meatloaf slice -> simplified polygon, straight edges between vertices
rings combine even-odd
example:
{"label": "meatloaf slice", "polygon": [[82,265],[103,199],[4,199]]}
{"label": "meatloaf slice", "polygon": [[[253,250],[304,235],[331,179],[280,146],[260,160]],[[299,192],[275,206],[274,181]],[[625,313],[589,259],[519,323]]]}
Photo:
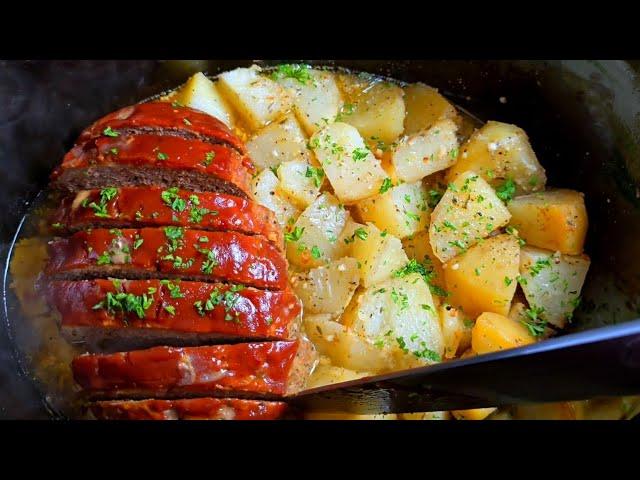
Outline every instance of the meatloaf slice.
{"label": "meatloaf slice", "polygon": [[215,231],[234,231],[250,235],[260,234],[281,248],[283,244],[282,231],[273,212],[260,204],[247,199],[221,193],[201,193],[175,188],[163,188],[144,187],[140,188],[110,188],[80,191],[77,195],[65,197],[52,218],[52,222],[63,231],[76,231],[94,227],[120,228],[129,227],[153,227],[173,225]]}
{"label": "meatloaf slice", "polygon": [[123,134],[116,137],[99,137],[73,147],[65,156],[62,162],[51,175],[52,188],[69,191],[117,186],[155,186],[168,187],[179,185],[183,188],[198,191],[214,191],[245,197],[249,196],[253,167],[250,159],[225,144],[212,144],[195,139],[184,138],[177,136],[161,136],[145,134]]}
{"label": "meatloaf slice", "polygon": [[49,258],[45,271],[53,279],[71,279],[105,277],[119,277],[129,279],[154,278],[182,278],[188,280],[234,282],[267,289],[284,290],[287,286],[287,261],[277,247],[260,235],[249,236],[233,232],[213,232],[170,226],[161,228],[125,229],[96,229],[78,232],[69,237],[51,241],[49,245]]}
{"label": "meatloaf slice", "polygon": [[102,401],[89,404],[89,410],[95,419],[102,420],[274,420],[282,418],[287,413],[287,404],[279,401],[272,401],[252,400],[233,398],[194,398],[190,399],[160,400],[156,399],[113,401]]}
{"label": "meatloaf slice", "polygon": [[89,140],[102,136],[115,136],[124,130],[132,130],[138,132],[147,132],[162,135],[179,135],[197,138],[210,143],[222,143],[230,145],[242,154],[246,153],[246,148],[239,138],[232,133],[224,123],[212,116],[199,110],[173,103],[158,101],[154,101],[128,106],[104,116],[95,122],[81,133],[76,144],[81,144]]}
{"label": "meatloaf slice", "polygon": [[177,348],[162,346],[149,349],[109,354],[87,354],[76,357],[72,362],[72,369],[75,380],[83,390],[84,395],[90,399],[143,398],[176,398],[205,396],[224,397],[250,397],[266,399],[281,398],[298,392],[303,388],[315,364],[316,358],[312,344],[307,340],[299,340]]}
{"label": "meatloaf slice", "polygon": [[49,303],[59,312],[63,335],[73,343],[86,343],[89,350],[112,351],[120,349],[143,348],[155,345],[194,345],[224,341],[274,340],[291,339],[298,333],[302,309],[300,300],[290,291],[267,291],[235,285],[163,280],[140,280],[98,279],[78,281],[53,281],[48,288]]}

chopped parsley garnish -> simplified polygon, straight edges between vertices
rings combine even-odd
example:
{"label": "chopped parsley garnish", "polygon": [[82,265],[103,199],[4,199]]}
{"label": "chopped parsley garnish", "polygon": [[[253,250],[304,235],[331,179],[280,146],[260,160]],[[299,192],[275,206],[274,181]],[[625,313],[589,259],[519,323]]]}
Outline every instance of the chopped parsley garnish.
{"label": "chopped parsley garnish", "polygon": [[386,193],[387,191],[393,187],[393,184],[390,178],[386,177],[383,181],[379,189],[379,193],[382,194]]}
{"label": "chopped parsley garnish", "polygon": [[276,80],[286,78],[290,78],[294,79],[303,85],[307,85],[314,80],[310,73],[310,66],[303,64],[283,64],[278,66],[271,76],[273,80]]}
{"label": "chopped parsley garnish", "polygon": [[360,227],[355,230],[353,235],[352,238],[358,237],[359,239],[364,241],[368,238],[368,234],[367,230],[361,227]]}
{"label": "chopped parsley garnish", "polygon": [[114,147],[110,149],[110,153],[114,155],[118,155],[119,153],[119,152],[118,148]]}
{"label": "chopped parsley garnish", "polygon": [[305,173],[305,178],[312,178],[315,186],[318,188],[321,186],[324,176],[325,175],[323,169],[319,167],[317,168],[308,166]]}
{"label": "chopped parsley garnish", "polygon": [[524,310],[526,317],[525,319],[521,319],[521,323],[526,326],[532,336],[537,337],[543,335],[547,324],[547,321],[540,317],[544,312],[544,308],[532,306],[531,308]]}
{"label": "chopped parsley garnish", "polygon": [[512,179],[507,179],[503,184],[496,188],[496,193],[499,198],[505,202],[508,202],[512,200],[515,194],[516,190],[516,185]]}
{"label": "chopped parsley garnish", "polygon": [[294,242],[299,241],[303,233],[305,228],[303,227],[297,227],[297,226],[292,230],[284,234],[285,241],[290,242]]}
{"label": "chopped parsley garnish", "polygon": [[86,208],[90,208],[94,210],[94,216],[102,218],[109,218],[110,216],[107,211],[107,203],[113,199],[118,193],[118,189],[113,187],[108,187],[100,190],[100,199],[99,203],[93,202],[88,203],[88,199],[84,200],[81,205]]}
{"label": "chopped parsley garnish", "polygon": [[97,259],[97,265],[101,265],[110,264],[111,262],[111,258],[108,252],[104,251]]}
{"label": "chopped parsley garnish", "polygon": [[335,119],[336,123],[341,121],[346,117],[351,115],[355,112],[356,105],[352,103],[345,103]]}
{"label": "chopped parsley garnish", "polygon": [[133,247],[134,250],[136,250],[143,244],[144,240],[144,239],[137,237],[134,242]]}
{"label": "chopped parsley garnish", "polygon": [[175,306],[169,305],[163,305],[164,310],[168,312],[171,316],[175,315]]}
{"label": "chopped parsley garnish", "polygon": [[441,361],[440,355],[436,352],[432,350],[427,347],[425,342],[423,341],[419,343],[423,349],[418,351],[413,351],[412,353],[415,357],[437,362]]}
{"label": "chopped parsley garnish", "polygon": [[435,208],[435,207],[438,203],[442,197],[442,193],[440,191],[434,190],[433,189],[428,192],[428,198],[427,202],[429,207],[431,208]]}
{"label": "chopped parsley garnish", "polygon": [[113,137],[118,137],[119,135],[119,133],[118,132],[113,130],[110,126],[108,126],[103,130],[103,134],[104,136]]}
{"label": "chopped parsley garnish", "polygon": [[214,151],[210,151],[205,154],[205,159],[203,163],[204,166],[207,167],[210,165],[215,157],[216,153]]}
{"label": "chopped parsley garnish", "polygon": [[449,152],[449,156],[453,159],[457,158],[458,156],[458,148],[454,148]]}
{"label": "chopped parsley garnish", "polygon": [[209,250],[201,249],[198,251],[206,256],[206,260],[202,262],[201,271],[206,274],[210,274],[213,272],[213,268],[219,265],[216,255],[216,253],[213,249]]}
{"label": "chopped parsley garnish", "polygon": [[208,209],[203,207],[202,208],[194,207],[190,211],[190,216],[189,221],[193,223],[200,223],[203,219],[205,215],[209,214],[213,215],[217,215],[218,213],[217,211]]}
{"label": "chopped parsley garnish", "polygon": [[147,294],[137,295],[130,293],[125,293],[121,292],[117,293],[108,292],[104,300],[93,306],[93,310],[101,309],[105,309],[110,313],[115,313],[118,311],[129,313],[134,313],[141,319],[145,317],[145,311],[149,309],[153,302],[153,297],[149,298]]}
{"label": "chopped parsley garnish", "polygon": [[399,269],[393,272],[393,277],[397,278],[406,276],[413,273],[419,273],[427,283],[431,281],[434,276],[434,271],[426,266],[425,264],[421,263],[414,259],[411,259],[406,265]]}
{"label": "chopped parsley garnish", "polygon": [[363,148],[357,148],[353,150],[352,154],[352,158],[355,162],[359,161],[363,161],[367,158],[369,151]]}
{"label": "chopped parsley garnish", "polygon": [[514,280],[506,276],[504,278],[504,283],[506,286],[510,286],[512,283],[513,281]]}
{"label": "chopped parsley garnish", "polygon": [[550,257],[545,259],[538,259],[535,263],[535,264],[529,267],[530,274],[533,278],[534,277],[540,273],[543,268],[547,267],[551,267]]}
{"label": "chopped parsley garnish", "polygon": [[189,119],[185,117],[184,119],[183,117],[183,123],[188,126],[190,126],[193,124],[188,120]]}
{"label": "chopped parsley garnish", "polygon": [[157,159],[160,160],[166,160],[170,157],[168,155],[162,152],[158,152],[157,155]]}
{"label": "chopped parsley garnish", "polygon": [[446,220],[443,222],[443,226],[453,231],[456,231],[457,229],[457,227],[450,222],[451,221]]}
{"label": "chopped parsley garnish", "polygon": [[175,100],[171,103],[172,107],[176,108],[180,107],[184,107],[184,103],[183,105],[180,101]]}
{"label": "chopped parsley garnish", "polygon": [[401,310],[406,310],[409,306],[409,302],[408,295],[402,291],[398,291],[394,288],[392,288],[391,297],[393,302],[400,307]]}
{"label": "chopped parsley garnish", "polygon": [[311,250],[311,254],[314,259],[319,259],[322,257],[322,253],[320,249],[316,246],[314,245]]}
{"label": "chopped parsley garnish", "polygon": [[161,197],[164,203],[170,207],[174,211],[178,212],[182,212],[186,209],[187,203],[185,200],[178,195],[178,187],[173,187],[161,192]]}
{"label": "chopped parsley garnish", "polygon": [[450,241],[447,243],[451,246],[458,248],[462,254],[463,253],[466,252],[467,248],[463,241],[458,240],[454,240],[456,241]]}

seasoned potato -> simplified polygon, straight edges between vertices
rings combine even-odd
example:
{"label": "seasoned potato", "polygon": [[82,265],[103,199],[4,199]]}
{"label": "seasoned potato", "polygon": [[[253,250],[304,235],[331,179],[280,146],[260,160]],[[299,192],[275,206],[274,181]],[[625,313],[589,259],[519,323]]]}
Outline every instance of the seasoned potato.
{"label": "seasoned potato", "polygon": [[525,326],[504,316],[490,312],[486,312],[478,317],[472,330],[472,348],[475,353],[482,354],[519,347],[536,342],[534,338]]}
{"label": "seasoned potato", "polygon": [[431,87],[421,83],[414,83],[404,88],[405,96],[406,115],[404,121],[404,133],[410,135],[431,128],[438,120],[445,119],[457,120],[457,111],[455,107],[439,93],[437,89]]}
{"label": "seasoned potato", "polygon": [[298,218],[286,238],[287,242],[287,257],[290,262],[302,268],[313,268],[324,264],[336,258],[335,253],[338,246],[337,242],[338,236],[344,227],[349,214],[333,195],[329,193],[324,193],[313,202]]}
{"label": "seasoned potato", "polygon": [[279,181],[275,174],[269,169],[265,169],[252,180],[252,192],[255,200],[266,207],[274,211],[279,224],[283,227],[293,222],[300,214],[300,210],[292,203],[277,192]]}
{"label": "seasoned potato", "polygon": [[282,193],[297,206],[301,208],[305,208],[311,204],[320,193],[320,189],[324,176],[323,170],[315,168],[305,161],[292,161],[281,163],[277,170],[277,174],[280,181],[279,188],[280,192]]}
{"label": "seasoned potato", "polygon": [[435,411],[433,412],[407,413],[403,414],[399,414],[399,419],[402,420],[450,420],[450,413],[446,411]]}
{"label": "seasoned potato", "polygon": [[325,127],[314,134],[309,143],[322,167],[337,197],[344,203],[352,203],[376,194],[387,176],[380,163],[366,146],[361,136],[355,128],[345,123],[337,122]]}
{"label": "seasoned potato", "polygon": [[496,407],[489,407],[487,408],[482,408],[463,410],[457,410],[451,412],[456,420],[483,420],[496,411]]}
{"label": "seasoned potato", "polygon": [[444,357],[449,359],[456,357],[458,352],[463,352],[471,346],[471,330],[474,323],[459,309],[447,304],[443,304],[438,309],[439,316],[444,342]]}
{"label": "seasoned potato", "polygon": [[172,101],[176,101],[186,106],[200,110],[213,116],[220,120],[228,126],[233,126],[233,114],[230,106],[222,96],[218,90],[217,84],[207,78],[201,71],[189,78],[185,85],[178,90],[175,95],[171,97]]}
{"label": "seasoned potato", "polygon": [[569,255],[578,255],[582,253],[588,225],[587,211],[584,202],[584,195],[577,191],[561,189],[535,193],[514,198],[507,206],[512,216],[510,224],[517,229],[519,234],[529,245],[563,253]]}
{"label": "seasoned potato", "polygon": [[456,179],[449,187],[438,204],[432,212],[429,230],[431,245],[436,256],[443,262],[463,252],[496,229],[507,224],[510,218],[510,213],[486,181],[473,172],[465,172]]}
{"label": "seasoned potato", "polygon": [[260,69],[256,67],[250,68],[239,68],[219,75],[219,85],[222,92],[234,106],[248,126],[253,130],[257,130],[280,117],[291,108],[291,100],[284,88],[274,81],[260,74]]}
{"label": "seasoned potato", "polygon": [[291,279],[293,289],[303,303],[305,313],[327,313],[339,315],[349,303],[359,283],[360,277],[356,259],[346,257],[332,262],[327,265],[313,269],[307,272],[294,275]]}
{"label": "seasoned potato", "polygon": [[444,119],[438,121],[430,128],[402,138],[391,152],[391,162],[398,179],[407,182],[416,181],[434,173],[445,169],[453,165],[458,157],[458,141],[456,136],[457,126],[451,119]]}
{"label": "seasoned potato", "polygon": [[515,405],[514,418],[518,420],[578,420],[583,416],[582,409],[577,402],[556,402],[552,403],[537,404],[525,405]]}
{"label": "seasoned potato", "polygon": [[365,222],[372,222],[378,229],[386,231],[399,238],[404,238],[426,228],[428,224],[430,211],[427,205],[426,196],[426,189],[420,181],[413,183],[404,183],[390,189],[384,193],[361,201],[356,204],[356,210],[361,220]]}
{"label": "seasoned potato", "polygon": [[391,278],[368,288],[356,297],[343,315],[342,323],[359,335],[368,339],[380,349],[393,351],[399,365],[408,367],[418,364],[440,361],[444,351],[444,343],[440,323],[428,285],[418,273],[410,273],[403,276]]}
{"label": "seasoned potato", "polygon": [[339,82],[350,108],[340,116],[341,121],[348,123],[357,129],[364,138],[380,140],[390,144],[403,133],[405,113],[404,93],[401,88],[393,84],[376,80],[372,80],[366,76],[341,75]]}
{"label": "seasoned potato", "polygon": [[293,115],[289,115],[281,120],[272,123],[260,131],[251,139],[247,143],[247,149],[251,158],[258,169],[276,167],[283,162],[294,161],[301,161],[307,163],[312,163],[312,157],[307,145],[307,141],[298,123]]}
{"label": "seasoned potato", "polygon": [[388,372],[394,368],[393,357],[389,351],[375,347],[370,341],[359,336],[340,323],[331,320],[331,315],[309,314],[304,317],[303,324],[308,337],[316,347],[319,353],[330,358],[333,364],[351,370],[378,373]]}
{"label": "seasoned potato", "polygon": [[295,78],[285,77],[277,81],[288,89],[293,100],[295,113],[308,135],[315,133],[321,126],[334,121],[342,106],[342,97],[333,73],[319,70],[307,69],[308,77],[304,76],[301,80]]}
{"label": "seasoned potato", "polygon": [[358,372],[340,367],[320,364],[316,368],[309,379],[306,385],[306,388],[313,388],[325,385],[343,382],[353,380],[372,375],[367,372]]}
{"label": "seasoned potato", "polygon": [[520,284],[531,308],[537,311],[540,317],[556,327],[564,328],[567,320],[572,318],[573,311],[579,303],[580,293],[591,261],[586,255],[576,256],[563,255],[546,250],[526,246],[521,249],[520,262]]}
{"label": "seasoned potato", "polygon": [[367,235],[366,225],[356,222],[350,217],[349,217],[341,233],[338,237],[337,245],[335,254],[337,258],[348,256],[353,256],[352,251],[352,245],[355,243],[356,239]]}
{"label": "seasoned potato", "polygon": [[514,182],[516,195],[544,189],[546,182],[546,175],[535,154],[524,131],[516,126],[499,122],[489,121],[484,126],[474,133],[462,149],[455,165],[449,170],[447,178],[450,183],[466,171],[473,170],[494,187],[501,186],[507,178]]}
{"label": "seasoned potato", "polygon": [[520,247],[518,241],[513,235],[503,234],[485,239],[473,246],[466,252],[450,260],[443,266],[446,288],[451,294],[450,302],[456,306],[460,306],[469,317],[474,318],[484,312],[492,312],[507,316],[511,305],[511,301],[516,290],[520,261]]}
{"label": "seasoned potato", "polygon": [[398,238],[390,234],[383,232],[376,228],[374,224],[369,223],[363,231],[359,231],[360,235],[355,236],[351,248],[351,254],[359,263],[359,267],[361,282],[363,286],[367,287],[385,280],[391,276],[393,272],[406,264],[408,259],[402,248],[402,244]]}
{"label": "seasoned potato", "polygon": [[430,282],[432,284],[444,288],[445,286],[444,275],[442,267],[442,263],[434,254],[429,241],[429,232],[424,230],[402,240],[404,250],[409,259],[414,259],[421,263],[426,264],[427,268],[433,271],[433,275]]}

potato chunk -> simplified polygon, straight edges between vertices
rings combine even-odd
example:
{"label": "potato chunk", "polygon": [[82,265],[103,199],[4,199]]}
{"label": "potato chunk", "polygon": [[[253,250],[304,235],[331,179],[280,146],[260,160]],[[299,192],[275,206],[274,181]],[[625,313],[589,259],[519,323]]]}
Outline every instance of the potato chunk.
{"label": "potato chunk", "polygon": [[356,242],[356,237],[366,235],[366,225],[356,222],[349,216],[344,228],[338,238],[336,252],[336,257],[339,258],[347,256],[352,257],[352,245]]}
{"label": "potato chunk", "polygon": [[337,122],[325,127],[314,134],[309,143],[322,167],[337,197],[344,203],[352,203],[371,196],[377,194],[383,181],[387,176],[379,161],[367,148],[361,136],[355,128],[345,123]]}
{"label": "potato chunk", "polygon": [[356,209],[362,221],[371,222],[378,228],[386,231],[399,238],[404,238],[426,228],[428,224],[430,211],[427,205],[426,194],[426,189],[420,181],[415,183],[404,183],[390,189],[384,193],[361,201],[356,205]]}
{"label": "potato chunk", "polygon": [[303,322],[306,334],[316,347],[319,353],[330,358],[332,363],[337,366],[356,371],[367,371],[375,373],[382,373],[390,371],[394,368],[393,358],[390,352],[376,347],[366,339],[359,336],[340,323],[331,320],[331,315],[311,314],[305,316]]}
{"label": "potato chunk", "polygon": [[582,253],[588,226],[588,220],[583,194],[574,190],[557,189],[517,197],[507,205],[512,217],[510,224],[517,229],[519,234],[529,245],[563,253],[569,255],[578,255]]}
{"label": "potato chunk", "polygon": [[202,72],[198,72],[191,77],[178,91],[171,99],[186,106],[200,110],[211,115],[220,120],[228,126],[233,126],[233,114],[230,106],[220,93],[217,84],[206,77]]}
{"label": "potato chunk", "polygon": [[573,312],[578,304],[582,287],[591,261],[586,255],[576,256],[563,255],[546,250],[526,246],[521,249],[520,264],[520,283],[531,309],[535,310],[542,319],[559,328],[563,328],[567,320],[572,318]]}
{"label": "potato chunk", "polygon": [[444,343],[444,357],[450,359],[456,357],[458,352],[463,352],[471,346],[471,334],[473,323],[461,310],[448,304],[443,304],[438,309]]}
{"label": "potato chunk", "polygon": [[319,364],[312,374],[307,383],[306,388],[313,388],[331,384],[353,380],[372,375],[367,372],[357,372],[337,366]]}
{"label": "potato chunk", "polygon": [[393,272],[406,264],[408,259],[402,248],[401,241],[396,237],[392,235],[381,231],[372,224],[370,222],[359,234],[354,237],[351,249],[351,254],[359,263],[359,267],[361,282],[363,286],[367,287],[385,280],[391,276]]}
{"label": "potato chunk", "polygon": [[433,272],[430,283],[444,289],[445,285],[444,275],[442,267],[442,263],[434,254],[429,241],[429,232],[424,230],[402,240],[403,248],[409,259],[414,259],[418,262],[425,264],[427,268]]}
{"label": "potato chunk", "polygon": [[256,67],[250,68],[239,68],[219,75],[219,84],[222,92],[234,106],[248,126],[255,131],[280,117],[291,108],[291,100],[283,87],[269,78],[260,74],[260,69]]}
{"label": "potato chunk", "polygon": [[329,193],[324,193],[313,202],[298,218],[290,232],[285,238],[287,242],[287,257],[290,262],[302,268],[311,268],[320,266],[334,259],[338,244],[337,243],[338,237],[344,227],[349,214],[333,195]]}
{"label": "potato chunk", "polygon": [[381,349],[388,349],[394,353],[399,366],[409,367],[413,365],[439,361],[444,353],[444,342],[440,324],[429,287],[420,274],[412,273],[399,277],[394,277],[370,287],[355,298],[343,315],[342,322],[357,334],[368,339]]}
{"label": "potato chunk", "polygon": [[304,273],[300,273],[292,276],[291,281],[294,290],[303,303],[305,312],[312,313],[328,313],[339,316],[349,303],[359,283],[360,277],[356,259],[346,257],[332,262],[325,266],[316,268]]}
{"label": "potato chunk", "polygon": [[255,200],[271,210],[275,213],[279,224],[283,228],[293,222],[301,212],[295,205],[278,193],[278,189],[279,181],[275,174],[269,169],[265,169],[254,178],[252,182],[252,192]]}
{"label": "potato chunk", "polygon": [[481,239],[486,237],[494,230],[507,224],[510,218],[510,213],[486,181],[474,172],[465,172],[456,179],[449,187],[432,213],[429,230],[431,245],[436,256],[444,262],[463,252]]}
{"label": "potato chunk", "polygon": [[501,122],[489,121],[484,126],[474,133],[462,149],[457,162],[449,171],[447,178],[449,182],[453,181],[466,171],[473,170],[494,187],[501,185],[508,179],[512,180],[515,184],[517,194],[527,193],[539,190],[543,190],[546,183],[546,175],[544,169],[538,161],[525,132],[519,127]]}
{"label": "potato chunk", "polygon": [[450,413],[447,411],[435,411],[433,412],[428,412],[410,413],[400,414],[399,417],[402,420],[422,421],[431,420],[450,420]]}
{"label": "potato chunk", "polygon": [[341,75],[340,80],[341,86],[350,105],[349,113],[340,116],[341,120],[357,128],[361,135],[367,139],[374,138],[390,144],[403,133],[405,113],[404,93],[401,88],[391,83],[380,81],[367,76]]}
{"label": "potato chunk", "polygon": [[458,141],[456,136],[457,126],[451,119],[444,119],[436,122],[431,128],[417,132],[400,140],[391,153],[391,161],[398,179],[407,182],[411,182],[419,180],[431,174],[445,169],[453,165],[458,157]]}
{"label": "potato chunk", "polygon": [[482,354],[514,348],[534,343],[535,339],[530,333],[524,325],[504,316],[490,312],[486,312],[478,317],[472,330],[472,348],[475,353]]}
{"label": "potato chunk", "polygon": [[324,174],[322,170],[311,166],[310,164],[304,161],[293,161],[281,163],[277,170],[277,174],[280,181],[279,190],[298,207],[305,208],[311,204],[320,193],[320,188],[324,179]]}
{"label": "potato chunk", "polygon": [[289,115],[281,120],[272,123],[260,131],[251,139],[246,144],[250,156],[259,170],[272,167],[277,167],[281,162],[296,161],[300,161],[310,163],[312,159],[311,155],[307,147],[307,141],[298,123],[293,115]]}
{"label": "potato chunk", "polygon": [[466,252],[448,261],[443,267],[447,290],[451,293],[450,303],[456,306],[460,306],[469,317],[474,318],[484,312],[493,312],[504,316],[508,315],[511,304],[517,285],[520,261],[520,248],[517,238],[508,234],[503,234],[488,238],[473,246]]}
{"label": "potato chunk", "polygon": [[326,71],[307,69],[308,77],[304,77],[300,80],[295,78],[285,77],[277,81],[288,89],[293,100],[295,113],[307,134],[312,135],[322,126],[334,121],[342,106],[342,97],[333,73]]}
{"label": "potato chunk", "polygon": [[456,410],[451,412],[456,420],[483,420],[496,411],[496,407],[488,407],[486,408],[482,408],[463,410]]}
{"label": "potato chunk", "polygon": [[421,83],[414,83],[404,88],[405,94],[406,116],[404,122],[404,133],[410,135],[432,127],[439,120],[444,119],[457,120],[457,111],[455,107],[434,88]]}

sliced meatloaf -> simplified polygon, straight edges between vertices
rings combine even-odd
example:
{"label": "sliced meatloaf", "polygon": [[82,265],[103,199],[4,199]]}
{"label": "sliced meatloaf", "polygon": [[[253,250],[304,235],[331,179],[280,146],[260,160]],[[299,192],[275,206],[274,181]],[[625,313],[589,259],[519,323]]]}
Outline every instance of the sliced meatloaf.
{"label": "sliced meatloaf", "polygon": [[51,221],[62,231],[76,231],[94,227],[120,228],[127,227],[152,227],[173,225],[215,231],[234,231],[250,235],[261,235],[282,248],[282,232],[273,212],[259,204],[248,199],[221,193],[199,193],[174,187],[168,188],[149,187],[119,188],[110,188],[81,191],[75,195],[64,198]]}
{"label": "sliced meatloaf", "polygon": [[78,232],[69,237],[55,240],[49,243],[49,258],[45,272],[54,279],[71,279],[105,277],[109,276],[130,279],[153,278],[181,278],[190,280],[232,282],[262,288],[282,290],[287,287],[287,261],[277,247],[260,235],[249,236],[233,232],[212,232],[171,226],[162,228],[122,229],[95,229]]}
{"label": "sliced meatloaf", "polygon": [[233,398],[196,398],[190,399],[161,400],[155,399],[115,401],[102,401],[89,404],[89,410],[95,419],[102,420],[274,420],[282,418],[287,411],[287,404],[283,402],[273,401],[252,400]]}
{"label": "sliced meatloaf", "polygon": [[202,283],[174,280],[137,280],[98,279],[78,281],[52,281],[48,290],[49,302],[58,310],[63,334],[74,344],[84,342],[92,350],[110,350],[148,347],[154,345],[192,345],[229,340],[274,340],[294,338],[298,332],[301,316],[301,303],[291,291],[268,291],[237,285]]}
{"label": "sliced meatloaf", "polygon": [[136,135],[124,133],[116,137],[105,136],[90,140],[74,147],[66,154],[60,166],[55,169],[51,177],[53,188],[70,191],[117,186],[154,186],[169,187],[178,185],[184,188],[197,191],[212,191],[245,197],[250,196],[250,185],[253,169],[250,159],[225,144],[211,144],[200,140],[175,136],[161,136],[145,134]]}
{"label": "sliced meatloaf", "polygon": [[226,397],[250,397],[268,399],[279,398],[296,393],[303,388],[316,360],[314,348],[308,340],[298,340],[177,348],[163,346],[149,349],[109,354],[84,354],[73,359],[72,366],[74,380],[82,387],[84,395],[91,399],[142,398],[178,398],[203,396]]}

